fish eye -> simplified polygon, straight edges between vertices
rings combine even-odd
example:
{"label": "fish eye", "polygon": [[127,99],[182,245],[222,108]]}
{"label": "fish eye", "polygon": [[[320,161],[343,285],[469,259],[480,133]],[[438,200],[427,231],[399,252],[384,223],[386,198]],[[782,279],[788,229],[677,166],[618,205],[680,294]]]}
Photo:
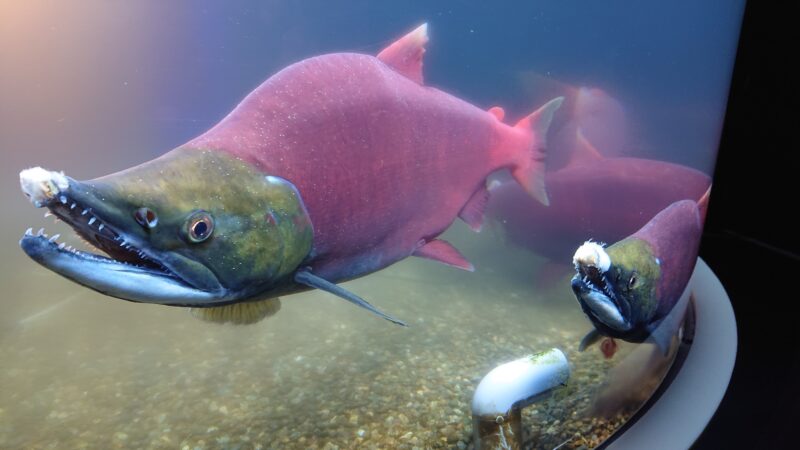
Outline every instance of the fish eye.
{"label": "fish eye", "polygon": [[635,287],[638,280],[637,274],[635,273],[633,273],[630,278],[628,284],[628,288],[631,289]]}
{"label": "fish eye", "polygon": [[158,218],[155,212],[148,208],[144,207],[137,209],[134,213],[134,217],[137,222],[142,226],[148,229],[152,229],[156,226],[158,222]]}
{"label": "fish eye", "polygon": [[212,216],[208,213],[204,211],[198,211],[191,215],[187,222],[187,233],[190,241],[194,243],[199,243],[208,239],[213,232],[214,226],[214,222]]}

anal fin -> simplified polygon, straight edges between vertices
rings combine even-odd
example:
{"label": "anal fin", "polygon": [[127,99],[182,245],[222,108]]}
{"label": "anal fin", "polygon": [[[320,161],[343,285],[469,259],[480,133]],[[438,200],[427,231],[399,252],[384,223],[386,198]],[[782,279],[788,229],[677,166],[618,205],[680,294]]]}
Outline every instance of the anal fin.
{"label": "anal fin", "polygon": [[190,311],[193,316],[199,319],[210,322],[223,324],[228,323],[239,325],[245,325],[257,323],[265,318],[273,315],[279,311],[281,305],[279,298],[271,298],[271,299],[249,302],[236,303],[224,306],[205,308],[191,308]]}
{"label": "anal fin", "polygon": [[481,186],[472,196],[460,211],[459,216],[472,230],[477,232],[481,231],[486,208],[490,194],[488,190],[485,186]]}
{"label": "anal fin", "polygon": [[474,267],[460,252],[447,241],[439,239],[435,239],[426,243],[413,252],[413,256],[429,259],[440,262],[444,264],[472,272]]}

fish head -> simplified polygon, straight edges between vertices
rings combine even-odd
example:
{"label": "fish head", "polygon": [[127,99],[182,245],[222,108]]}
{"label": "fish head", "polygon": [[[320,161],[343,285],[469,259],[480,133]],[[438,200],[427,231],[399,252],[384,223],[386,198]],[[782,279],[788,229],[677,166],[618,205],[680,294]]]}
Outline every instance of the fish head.
{"label": "fish head", "polygon": [[598,330],[604,335],[632,342],[643,342],[649,334],[649,328],[655,318],[658,306],[657,287],[660,276],[660,265],[651,247],[646,241],[636,238],[627,238],[607,248],[595,242],[585,242],[576,252],[573,258],[576,273],[571,282],[572,289],[583,310]]}
{"label": "fish head", "polygon": [[265,297],[292,274],[312,250],[313,228],[299,192],[288,180],[266,175],[248,163],[217,151],[179,148],[159,158],[121,172],[88,181],[77,181],[60,173],[37,168],[21,171],[20,178],[22,190],[37,207],[44,207],[72,227],[81,238],[108,256],[65,248],[41,232],[36,236],[29,230],[20,242],[22,249],[43,266],[96,291],[127,300],[181,306],[206,307]]}

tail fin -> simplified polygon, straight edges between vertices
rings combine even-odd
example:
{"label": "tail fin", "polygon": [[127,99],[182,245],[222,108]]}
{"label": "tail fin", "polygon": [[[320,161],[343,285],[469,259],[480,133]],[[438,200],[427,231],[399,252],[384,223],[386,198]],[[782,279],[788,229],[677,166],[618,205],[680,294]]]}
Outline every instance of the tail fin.
{"label": "tail fin", "polygon": [[524,188],[528,193],[545,205],[549,204],[544,180],[546,156],[546,135],[554,114],[561,105],[564,99],[563,97],[558,97],[550,101],[528,116],[519,121],[514,128],[529,130],[532,132],[533,138],[530,148],[511,170],[512,175]]}

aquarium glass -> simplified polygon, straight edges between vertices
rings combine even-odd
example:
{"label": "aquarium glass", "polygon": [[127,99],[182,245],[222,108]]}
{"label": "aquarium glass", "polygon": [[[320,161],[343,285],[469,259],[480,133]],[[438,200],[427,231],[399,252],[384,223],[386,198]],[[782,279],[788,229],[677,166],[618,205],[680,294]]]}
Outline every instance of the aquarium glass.
{"label": "aquarium glass", "polygon": [[[496,365],[554,347],[565,352],[572,370],[568,384],[522,410],[523,439],[530,448],[594,448],[615,433],[644,405],[673,364],[678,338],[665,353],[653,344],[603,340],[579,352],[579,342],[593,327],[571,291],[572,253],[587,239],[603,240],[593,232],[601,210],[611,227],[638,214],[639,226],[668,204],[671,191],[695,181],[654,176],[639,167],[653,193],[642,198],[631,188],[610,191],[599,200],[550,190],[551,211],[570,211],[589,231],[566,239],[560,223],[533,216],[536,232],[522,221],[532,198],[499,207],[492,195],[481,233],[476,233],[458,218],[442,236],[475,265],[473,273],[414,256],[341,285],[409,325],[401,328],[318,289],[283,297],[279,312],[254,325],[219,325],[198,320],[184,308],[134,303],[110,298],[65,279],[35,263],[20,249],[19,241],[27,227],[61,234],[59,241],[83,250],[89,248],[63,223],[54,224],[19,191],[19,171],[38,165],[80,180],[92,179],[148,161],[194,138],[218,123],[250,92],[282,68],[309,57],[336,52],[375,54],[422,23],[428,23],[429,42],[424,55],[424,83],[486,110],[501,105],[511,125],[554,97],[566,97],[548,132],[548,174],[567,169],[578,160],[636,158],[670,163],[711,179],[720,137],[744,2],[598,2],[561,1],[455,2],[296,1],[58,2],[34,0],[0,2],[0,202],[0,303],[0,448],[340,449],[349,448],[475,448],[470,400],[480,379]],[[488,180],[495,186],[515,182],[502,170]]]}

